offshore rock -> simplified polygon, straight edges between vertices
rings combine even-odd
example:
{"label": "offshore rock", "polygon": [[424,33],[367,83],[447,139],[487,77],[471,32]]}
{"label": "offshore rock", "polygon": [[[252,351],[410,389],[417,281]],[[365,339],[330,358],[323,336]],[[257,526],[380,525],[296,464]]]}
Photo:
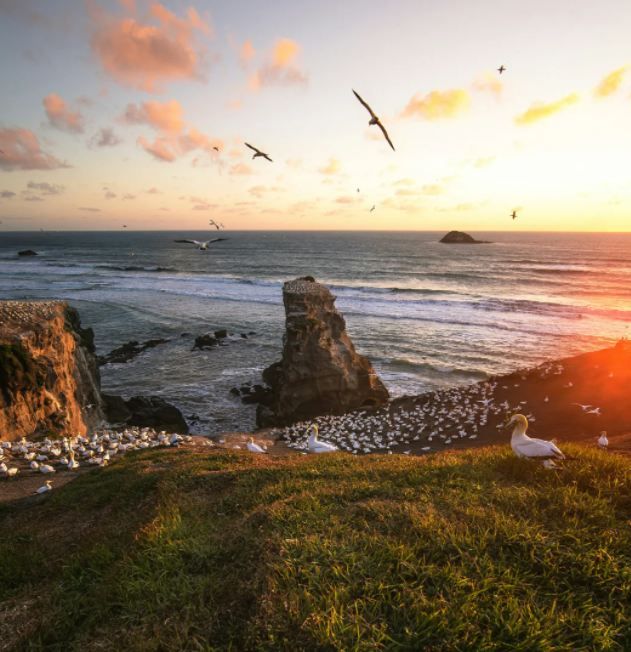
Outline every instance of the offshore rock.
{"label": "offshore rock", "polygon": [[286,330],[283,340],[282,360],[273,364],[263,372],[263,379],[271,389],[271,399],[257,409],[257,423],[259,427],[283,425],[324,414],[341,414],[360,407],[381,405],[389,399],[388,392],[374,370],[369,360],[358,354],[345,329],[345,321],[334,305],[335,297],[327,288],[310,277],[303,277],[284,283],[283,298],[286,316]]}

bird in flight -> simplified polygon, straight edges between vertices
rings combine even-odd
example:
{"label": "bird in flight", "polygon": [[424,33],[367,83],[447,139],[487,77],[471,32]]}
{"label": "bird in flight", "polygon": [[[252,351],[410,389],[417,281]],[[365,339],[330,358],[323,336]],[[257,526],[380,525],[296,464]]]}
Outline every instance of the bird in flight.
{"label": "bird in flight", "polygon": [[214,242],[225,240],[227,238],[216,238],[206,241],[200,241],[189,239],[182,239],[174,240],[174,242],[179,243],[185,243],[194,244],[200,250],[207,250],[209,245]]}
{"label": "bird in flight", "polygon": [[517,212],[514,210],[511,215],[511,216],[514,221],[517,217]]}
{"label": "bird in flight", "polygon": [[361,97],[357,92],[353,90],[354,94],[358,100],[367,110],[370,114],[371,118],[369,122],[369,126],[376,125],[380,128],[385,138],[393,150],[396,151],[392,143],[386,130],[380,120],[375,114],[371,108]]}
{"label": "bird in flight", "polygon": [[496,70],[498,71],[500,75],[503,74],[504,71],[506,71],[506,69],[503,64]]}
{"label": "bird in flight", "polygon": [[245,143],[246,146],[255,152],[256,153],[252,156],[252,160],[258,157],[262,157],[266,159],[271,162],[273,162],[271,158],[265,153],[253,146],[247,143]]}
{"label": "bird in flight", "polygon": [[218,147],[217,146],[213,146],[212,149],[217,152],[219,152],[220,151]]}
{"label": "bird in flight", "polygon": [[216,223],[213,219],[209,220],[209,225],[215,226],[215,227],[218,231],[221,227],[220,224]]}
{"label": "bird in flight", "polygon": [[373,205],[370,210],[369,212],[373,212],[375,210],[376,206],[374,205]]}
{"label": "bird in flight", "polygon": [[123,227],[121,228],[127,228],[127,225],[125,224],[121,226]]}

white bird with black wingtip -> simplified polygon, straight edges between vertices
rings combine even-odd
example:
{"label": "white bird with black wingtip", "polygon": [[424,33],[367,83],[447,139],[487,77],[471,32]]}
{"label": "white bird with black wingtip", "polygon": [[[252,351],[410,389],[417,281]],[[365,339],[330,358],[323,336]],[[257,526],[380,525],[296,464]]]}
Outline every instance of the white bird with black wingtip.
{"label": "white bird with black wingtip", "polygon": [[554,464],[553,460],[566,459],[565,455],[561,451],[554,442],[530,437],[526,433],[528,426],[528,419],[522,414],[514,414],[506,426],[514,426],[511,437],[511,445],[512,449],[517,456],[534,459],[549,460],[553,462],[545,464],[546,468],[553,468]]}

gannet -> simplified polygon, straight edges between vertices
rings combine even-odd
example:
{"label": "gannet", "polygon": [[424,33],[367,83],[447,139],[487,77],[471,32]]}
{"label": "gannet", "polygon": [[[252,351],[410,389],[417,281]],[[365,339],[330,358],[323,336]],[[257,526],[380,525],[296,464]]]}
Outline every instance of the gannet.
{"label": "gannet", "polygon": [[599,437],[597,442],[599,447],[602,448],[607,448],[608,446],[608,440],[607,433],[606,431],[602,431]]}
{"label": "gannet", "polygon": [[191,239],[178,239],[173,242],[180,243],[187,243],[196,245],[199,250],[208,250],[208,245],[214,242],[226,240],[226,238],[216,238],[206,241],[199,241]]}
{"label": "gannet", "polygon": [[265,450],[258,444],[254,442],[253,437],[250,437],[248,442],[247,445],[247,450],[253,453],[266,453],[266,450]]}
{"label": "gannet", "polygon": [[251,145],[246,142],[244,144],[256,153],[252,156],[252,160],[258,157],[262,157],[266,159],[271,162],[273,162],[271,158],[268,155],[257,148]]}
{"label": "gannet", "polygon": [[55,469],[51,466],[46,464],[41,464],[39,471],[44,474],[55,473]]}
{"label": "gannet", "polygon": [[361,97],[355,90],[352,91],[358,100],[367,110],[370,114],[371,118],[369,122],[369,126],[375,125],[379,127],[387,141],[393,150],[394,151],[395,149],[384,126],[368,104]]}
{"label": "gannet", "polygon": [[50,481],[46,481],[45,485],[38,488],[35,493],[38,494],[42,494],[52,490],[52,482]]}
{"label": "gannet", "polygon": [[498,71],[500,75],[506,70],[505,66],[503,64],[496,70]]}
{"label": "gannet", "polygon": [[525,434],[528,427],[528,420],[523,414],[515,414],[509,421],[507,425],[515,425],[511,437],[511,446],[515,454],[519,457],[546,459],[565,459],[565,455],[560,450],[553,442],[540,439],[531,438]]}
{"label": "gannet", "polygon": [[319,428],[315,424],[311,426],[312,433],[308,439],[308,451],[315,453],[325,453],[334,452],[338,450],[336,446],[326,442],[318,440],[318,434]]}

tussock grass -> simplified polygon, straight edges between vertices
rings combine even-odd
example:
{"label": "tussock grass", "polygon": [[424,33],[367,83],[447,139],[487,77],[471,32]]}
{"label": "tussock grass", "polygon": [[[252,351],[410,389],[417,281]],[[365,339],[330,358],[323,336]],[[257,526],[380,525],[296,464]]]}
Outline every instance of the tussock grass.
{"label": "tussock grass", "polygon": [[438,454],[430,457],[333,455],[276,459],[224,451],[207,452],[155,450],[127,456],[113,466],[87,474],[44,497],[0,507],[0,649],[115,650],[631,650],[631,465],[627,459],[569,444],[566,451],[577,458],[555,473],[514,457],[507,447]]}

